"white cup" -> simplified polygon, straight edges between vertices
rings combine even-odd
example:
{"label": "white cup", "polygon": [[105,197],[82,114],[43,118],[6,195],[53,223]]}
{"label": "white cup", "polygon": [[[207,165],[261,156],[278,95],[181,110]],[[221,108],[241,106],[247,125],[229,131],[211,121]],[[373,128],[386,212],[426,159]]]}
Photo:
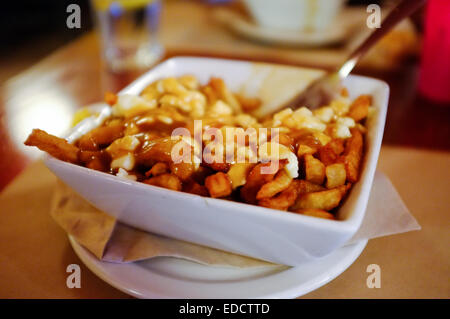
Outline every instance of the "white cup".
{"label": "white cup", "polygon": [[309,30],[313,31],[326,29],[334,20],[345,2],[345,0],[243,0],[254,19],[260,26],[264,27],[291,30],[300,30],[304,31]]}

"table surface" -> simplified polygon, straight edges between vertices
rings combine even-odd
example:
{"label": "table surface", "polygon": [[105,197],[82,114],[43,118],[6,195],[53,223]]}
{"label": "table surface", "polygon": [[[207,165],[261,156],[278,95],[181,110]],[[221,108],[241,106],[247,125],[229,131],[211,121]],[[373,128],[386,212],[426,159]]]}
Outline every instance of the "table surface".
{"label": "table surface", "polygon": [[[71,263],[82,264],[74,254],[62,230],[48,216],[48,206],[54,177],[39,163],[33,164],[20,174],[40,153],[26,148],[22,144],[31,129],[37,126],[55,134],[63,132],[69,125],[71,115],[77,107],[101,100],[105,91],[118,91],[137,76],[139,72],[116,74],[106,70],[99,56],[98,40],[95,34],[90,33],[54,53],[33,67],[8,81],[0,89],[0,192],[9,182],[14,181],[0,194],[0,297],[68,297],[125,297],[122,293],[107,285],[83,267],[85,285],[80,289],[69,290],[65,284],[65,267]],[[380,73],[360,70],[356,72],[381,78],[391,86],[391,96],[379,168],[387,174],[422,227],[421,231],[371,240],[362,255],[344,274],[325,286],[307,295],[306,297],[359,297],[366,298],[449,297],[450,256],[447,248],[449,240],[449,220],[448,216],[450,200],[448,196],[450,175],[450,107],[436,105],[417,95],[418,61],[413,59],[404,63],[395,71]],[[287,50],[247,43],[241,39],[224,34],[228,31],[216,26],[210,30],[227,38],[229,50],[222,46],[220,53],[205,41],[199,51],[180,41],[179,29],[171,28],[169,21],[179,11],[166,9],[162,23],[165,28],[161,39],[166,49],[166,58],[179,55],[198,55],[275,62],[300,65],[301,58],[291,49]],[[369,289],[365,286],[366,266],[372,263],[380,264],[383,274],[382,289]],[[196,7],[198,15],[207,14]],[[242,45],[238,52],[234,47]],[[209,28],[202,28],[204,34]],[[35,253],[39,249],[39,258]]]}

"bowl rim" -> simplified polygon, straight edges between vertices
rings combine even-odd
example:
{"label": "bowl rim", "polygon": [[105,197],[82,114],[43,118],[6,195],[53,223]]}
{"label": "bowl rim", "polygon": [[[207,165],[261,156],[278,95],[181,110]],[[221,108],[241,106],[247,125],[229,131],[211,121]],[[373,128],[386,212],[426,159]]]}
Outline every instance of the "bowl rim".
{"label": "bowl rim", "polygon": [[[86,173],[99,178],[105,178],[112,181],[126,185],[142,192],[151,191],[168,196],[171,198],[177,197],[179,199],[191,200],[200,198],[212,206],[219,205],[227,207],[230,209],[238,209],[243,213],[254,215],[265,214],[267,218],[284,219],[285,222],[307,224],[313,227],[326,227],[331,230],[341,231],[355,231],[360,225],[365,215],[365,210],[360,213],[351,213],[349,219],[331,220],[303,215],[288,211],[284,211],[245,203],[201,196],[184,192],[167,189],[131,180],[123,179],[111,174],[90,169],[83,166],[65,162],[46,154],[44,157],[44,162],[49,168],[54,167],[66,167]],[[117,93],[118,95],[127,94],[138,94],[143,88],[142,86],[147,85],[154,77],[153,73],[177,63],[201,63],[205,61],[227,63],[240,64],[244,65],[251,64],[263,65],[275,67],[286,67],[301,70],[309,70],[322,71],[315,68],[272,63],[241,60],[206,57],[177,56],[168,59],[156,65],[140,76]],[[378,111],[382,112],[377,116],[380,121],[377,121],[375,131],[376,133],[372,141],[371,150],[375,159],[369,159],[371,163],[366,163],[364,170],[367,175],[366,179],[361,179],[356,183],[371,184],[367,186],[361,184],[361,189],[358,194],[352,196],[360,196],[364,190],[363,185],[367,188],[368,195],[370,193],[382,140],[388,103],[389,91],[389,87],[387,83],[381,80],[369,77],[357,75],[350,75],[349,78],[369,80],[377,83],[385,94],[385,99],[380,102]],[[70,130],[66,137],[71,136],[77,128],[77,126]],[[368,161],[368,150],[365,148],[364,155]],[[364,209],[367,204],[367,199],[364,204]],[[345,200],[352,195],[350,193]],[[353,184],[351,190],[355,187]]]}

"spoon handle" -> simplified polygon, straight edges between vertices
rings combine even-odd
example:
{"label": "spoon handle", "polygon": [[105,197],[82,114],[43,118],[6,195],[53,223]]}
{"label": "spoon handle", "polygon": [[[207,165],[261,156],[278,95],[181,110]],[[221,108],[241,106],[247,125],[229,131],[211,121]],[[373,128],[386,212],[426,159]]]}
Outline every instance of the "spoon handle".
{"label": "spoon handle", "polygon": [[340,78],[343,79],[349,74],[360,59],[373,45],[403,19],[410,15],[427,1],[425,0],[403,0],[396,6],[382,22],[380,27],[370,34],[370,36],[361,43],[358,47],[347,59],[345,63],[338,68],[337,72]]}

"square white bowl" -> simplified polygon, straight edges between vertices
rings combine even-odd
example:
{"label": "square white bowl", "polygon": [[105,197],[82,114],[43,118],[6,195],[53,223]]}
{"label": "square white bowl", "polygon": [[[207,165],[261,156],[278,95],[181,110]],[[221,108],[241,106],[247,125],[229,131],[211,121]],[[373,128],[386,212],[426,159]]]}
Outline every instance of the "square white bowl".
{"label": "square white bowl", "polygon": [[[367,122],[368,131],[365,137],[365,151],[360,178],[338,212],[338,220],[328,220],[241,203],[178,192],[124,179],[108,174],[58,160],[49,156],[44,160],[52,172],[97,208],[115,217],[124,223],[146,231],[281,264],[293,266],[325,256],[345,244],[358,229],[364,216],[380,151],[388,102],[389,88],[384,82],[366,77],[350,76],[344,82],[352,99],[361,94],[372,94],[375,112]],[[321,75],[324,71],[271,64],[207,58],[178,57],[167,60],[149,71],[124,89],[119,94],[128,93],[139,94],[144,87],[155,80],[169,76],[194,75],[204,84],[212,76],[223,78],[232,91],[259,97],[264,101],[258,115],[264,115],[291,98],[311,81]],[[80,134],[75,129],[68,138]]]}

